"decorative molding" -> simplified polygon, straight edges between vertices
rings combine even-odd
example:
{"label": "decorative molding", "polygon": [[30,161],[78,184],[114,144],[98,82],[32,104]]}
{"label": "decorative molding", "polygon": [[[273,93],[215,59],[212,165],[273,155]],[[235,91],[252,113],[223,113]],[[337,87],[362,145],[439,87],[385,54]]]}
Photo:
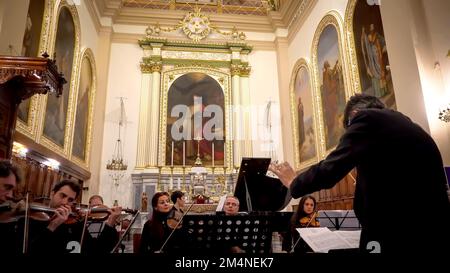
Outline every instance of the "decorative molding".
{"label": "decorative molding", "polygon": [[313,97],[317,106],[318,120],[318,138],[320,142],[318,154],[320,159],[325,157],[334,149],[332,147],[326,151],[325,132],[324,119],[323,115],[322,98],[321,98],[319,74],[321,70],[318,66],[318,58],[317,53],[320,36],[327,25],[332,25],[335,27],[338,37],[338,42],[340,61],[342,65],[346,98],[348,95],[348,80],[346,71],[347,67],[345,55],[343,51],[344,44],[342,34],[342,20],[338,12],[334,11],[329,11],[322,19],[316,29],[313,40],[311,50],[313,72],[312,85],[314,89]]}
{"label": "decorative molding", "polygon": [[195,8],[193,12],[189,12],[184,18],[175,25],[170,27],[161,27],[157,21],[156,25],[147,27],[146,32],[147,38],[158,37],[161,35],[161,32],[172,32],[181,29],[185,34],[189,38],[194,42],[198,42],[206,38],[213,31],[220,34],[224,36],[229,36],[235,41],[242,41],[246,39],[246,35],[242,32],[238,32],[237,28],[235,27],[229,32],[220,30],[220,29],[211,23],[209,17],[201,13],[201,11],[199,8]]}
{"label": "decorative molding", "polygon": [[[87,128],[86,133],[85,156],[84,160],[76,156],[72,155],[73,143],[73,137],[74,129],[71,138],[72,138],[70,148],[70,159],[80,166],[84,167],[87,170],[89,170],[90,157],[91,151],[92,141],[92,137],[94,110],[95,100],[97,88],[96,66],[95,61],[94,54],[90,48],[85,48],[80,55],[81,57],[78,63],[78,67],[80,67],[80,72],[78,78],[77,85],[75,89],[77,94],[76,95],[75,102],[78,102],[78,96],[79,86],[81,78],[81,68],[83,59],[87,58],[91,67],[92,78],[91,81],[91,86],[88,103]],[[76,115],[76,107],[73,113],[74,113],[73,121],[75,125]],[[78,107],[78,103],[74,104]]]}
{"label": "decorative molding", "polygon": [[43,110],[40,115],[39,128],[37,132],[37,142],[47,148],[57,153],[66,158],[69,158],[70,148],[70,141],[74,126],[73,119],[73,112],[76,104],[75,99],[76,92],[75,88],[78,80],[79,72],[78,62],[80,53],[80,37],[81,29],[80,22],[76,6],[68,4],[67,0],[60,0],[58,6],[53,12],[53,19],[49,51],[50,56],[54,55],[58,24],[60,12],[62,8],[67,8],[71,15],[72,16],[75,30],[75,36],[72,69],[71,80],[69,84],[68,105],[64,133],[64,146],[62,147],[55,143],[49,138],[48,138],[43,134],[44,128],[45,118],[47,103],[47,96],[41,96]]}
{"label": "decorative molding", "polygon": [[317,4],[318,0],[303,0],[299,7],[298,8],[293,18],[289,21],[288,27],[288,39],[289,43],[291,43],[293,39],[297,34],[303,25],[303,24],[313,9],[316,4]]}
{"label": "decorative molding", "polygon": [[[313,76],[311,72],[310,65],[303,57],[296,62],[292,71],[291,78],[289,85],[290,99],[290,106],[292,121],[292,128],[294,143],[294,154],[295,170],[301,170],[314,164],[317,163],[318,159],[319,143],[317,131],[317,124],[318,118],[317,107],[314,102],[315,100],[314,95]],[[315,133],[315,145],[316,155],[315,157],[304,162],[301,163],[299,149],[300,151],[299,143],[299,139],[298,116],[295,99],[295,84],[298,71],[302,68],[306,69],[309,78],[310,86],[311,97],[313,102],[312,108],[313,116],[313,126]]]}
{"label": "decorative molding", "polygon": [[226,133],[224,150],[225,154],[224,163],[228,170],[228,172],[232,171],[232,164],[233,152],[232,141],[229,135],[231,128],[231,113],[229,111],[231,104],[231,95],[230,74],[226,72],[213,68],[202,67],[200,66],[196,67],[191,66],[189,67],[177,67],[163,72],[162,75],[160,107],[160,118],[159,123],[160,127],[159,141],[158,158],[158,162],[162,163],[165,162],[166,149],[167,117],[168,93],[170,86],[176,78],[177,76],[181,76],[187,73],[196,72],[204,73],[216,80],[221,87],[224,93],[225,131]]}
{"label": "decorative molding", "polygon": [[[18,118],[16,124],[16,130],[33,140],[37,142],[37,133],[39,116],[43,110],[39,96],[32,96],[29,101],[28,115],[28,119],[25,123]],[[48,52],[49,44],[49,40],[52,21],[52,15],[54,11],[55,4],[55,0],[45,0],[45,6],[43,15],[41,32],[40,36],[39,49],[38,57],[42,56]]]}
{"label": "decorative molding", "polygon": [[243,64],[239,63],[237,64],[231,64],[230,68],[231,76],[233,76],[237,75],[241,77],[248,77],[251,71],[251,66],[247,65],[249,64]]}
{"label": "decorative molding", "polygon": [[146,73],[161,72],[162,68],[162,61],[158,61],[148,60],[150,61],[141,62],[140,65],[141,71],[142,73]]}

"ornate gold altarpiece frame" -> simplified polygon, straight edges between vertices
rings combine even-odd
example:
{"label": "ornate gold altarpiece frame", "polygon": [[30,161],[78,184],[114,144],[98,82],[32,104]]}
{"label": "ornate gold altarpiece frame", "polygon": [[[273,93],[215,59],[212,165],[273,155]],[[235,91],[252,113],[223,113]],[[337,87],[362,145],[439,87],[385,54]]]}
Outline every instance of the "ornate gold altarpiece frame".
{"label": "ornate gold altarpiece frame", "polygon": [[[217,173],[224,172],[231,173],[236,165],[240,165],[240,157],[246,155],[251,156],[251,142],[250,138],[238,144],[232,141],[233,137],[230,133],[236,118],[230,112],[231,106],[237,104],[245,106],[250,101],[244,97],[249,96],[248,83],[248,78],[251,68],[248,62],[248,55],[253,48],[245,43],[245,34],[234,28],[229,32],[219,30],[216,26],[210,23],[209,19],[197,9],[193,12],[189,12],[176,26],[163,28],[158,24],[147,28],[145,37],[138,42],[144,54],[140,64],[142,75],[140,112],[139,117],[138,147],[136,165],[137,170],[160,168],[161,173],[168,173],[170,166],[165,165],[166,146],[167,102],[168,91],[172,83],[179,77],[187,73],[194,72],[204,73],[216,80],[224,92],[225,104],[225,157],[224,168],[219,168]],[[179,39],[163,37],[161,32],[173,32],[181,29],[188,39]],[[203,41],[213,32],[224,37],[229,36],[230,40]],[[181,173],[181,168],[175,167],[175,173]],[[250,130],[246,129],[248,136]]]}

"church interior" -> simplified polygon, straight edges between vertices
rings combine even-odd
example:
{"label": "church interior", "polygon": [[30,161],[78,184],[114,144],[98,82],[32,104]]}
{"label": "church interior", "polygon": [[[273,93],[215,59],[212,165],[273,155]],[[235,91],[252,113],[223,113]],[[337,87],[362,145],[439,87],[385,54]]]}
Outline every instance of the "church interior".
{"label": "church interior", "polygon": [[[288,162],[298,174],[322,160],[336,147],[343,132],[344,107],[351,96],[360,93],[376,96],[389,108],[405,114],[426,131],[436,142],[445,166],[450,166],[450,4],[447,0],[402,0],[390,1],[368,0],[57,0],[0,0],[0,158],[10,159],[22,169],[24,180],[15,191],[17,195],[37,200],[50,198],[53,186],[63,179],[73,180],[82,188],[76,202],[87,205],[92,195],[100,195],[107,206],[120,206],[139,213],[133,220],[131,233],[138,234],[152,213],[151,198],[158,192],[182,191],[192,215],[214,213],[228,195],[237,195],[246,174],[262,175],[246,167],[256,159],[254,167],[266,172],[270,162]],[[319,210],[352,210],[357,172],[353,170],[334,187],[313,193]],[[299,199],[289,199],[271,207],[275,211],[293,212]]]}

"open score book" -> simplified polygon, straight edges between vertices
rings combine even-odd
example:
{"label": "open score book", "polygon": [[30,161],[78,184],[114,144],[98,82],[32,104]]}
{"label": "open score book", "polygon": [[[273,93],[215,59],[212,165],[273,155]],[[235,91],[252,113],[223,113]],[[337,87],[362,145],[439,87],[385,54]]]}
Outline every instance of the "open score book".
{"label": "open score book", "polygon": [[319,252],[326,253],[332,249],[341,249],[358,248],[361,230],[351,231],[342,231],[340,230],[332,231],[325,227],[319,228],[298,228],[296,229],[305,242],[309,245],[314,252]]}

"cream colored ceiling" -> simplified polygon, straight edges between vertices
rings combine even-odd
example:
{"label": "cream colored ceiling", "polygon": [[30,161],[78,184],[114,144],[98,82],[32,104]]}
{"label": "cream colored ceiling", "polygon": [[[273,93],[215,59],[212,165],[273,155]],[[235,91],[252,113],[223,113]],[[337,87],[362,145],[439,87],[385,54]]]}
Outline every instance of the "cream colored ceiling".
{"label": "cream colored ceiling", "polygon": [[125,25],[153,25],[158,23],[162,26],[172,26],[178,23],[188,11],[192,11],[196,7],[201,8],[202,13],[208,15],[214,24],[223,28],[231,28],[235,26],[241,31],[247,31],[272,33],[279,28],[287,28],[291,25],[292,21],[299,18],[298,10],[303,6],[308,6],[317,0],[94,0],[92,1],[86,1],[91,7],[97,17],[97,21],[100,25],[105,26],[102,19],[108,18],[112,25],[116,24]]}
{"label": "cream colored ceiling", "polygon": [[203,12],[222,14],[232,14],[251,15],[266,16],[270,11],[279,10],[279,0],[123,0],[121,4],[125,7],[130,7],[150,9],[175,10],[183,10],[188,11],[192,10],[196,7],[201,8]]}

